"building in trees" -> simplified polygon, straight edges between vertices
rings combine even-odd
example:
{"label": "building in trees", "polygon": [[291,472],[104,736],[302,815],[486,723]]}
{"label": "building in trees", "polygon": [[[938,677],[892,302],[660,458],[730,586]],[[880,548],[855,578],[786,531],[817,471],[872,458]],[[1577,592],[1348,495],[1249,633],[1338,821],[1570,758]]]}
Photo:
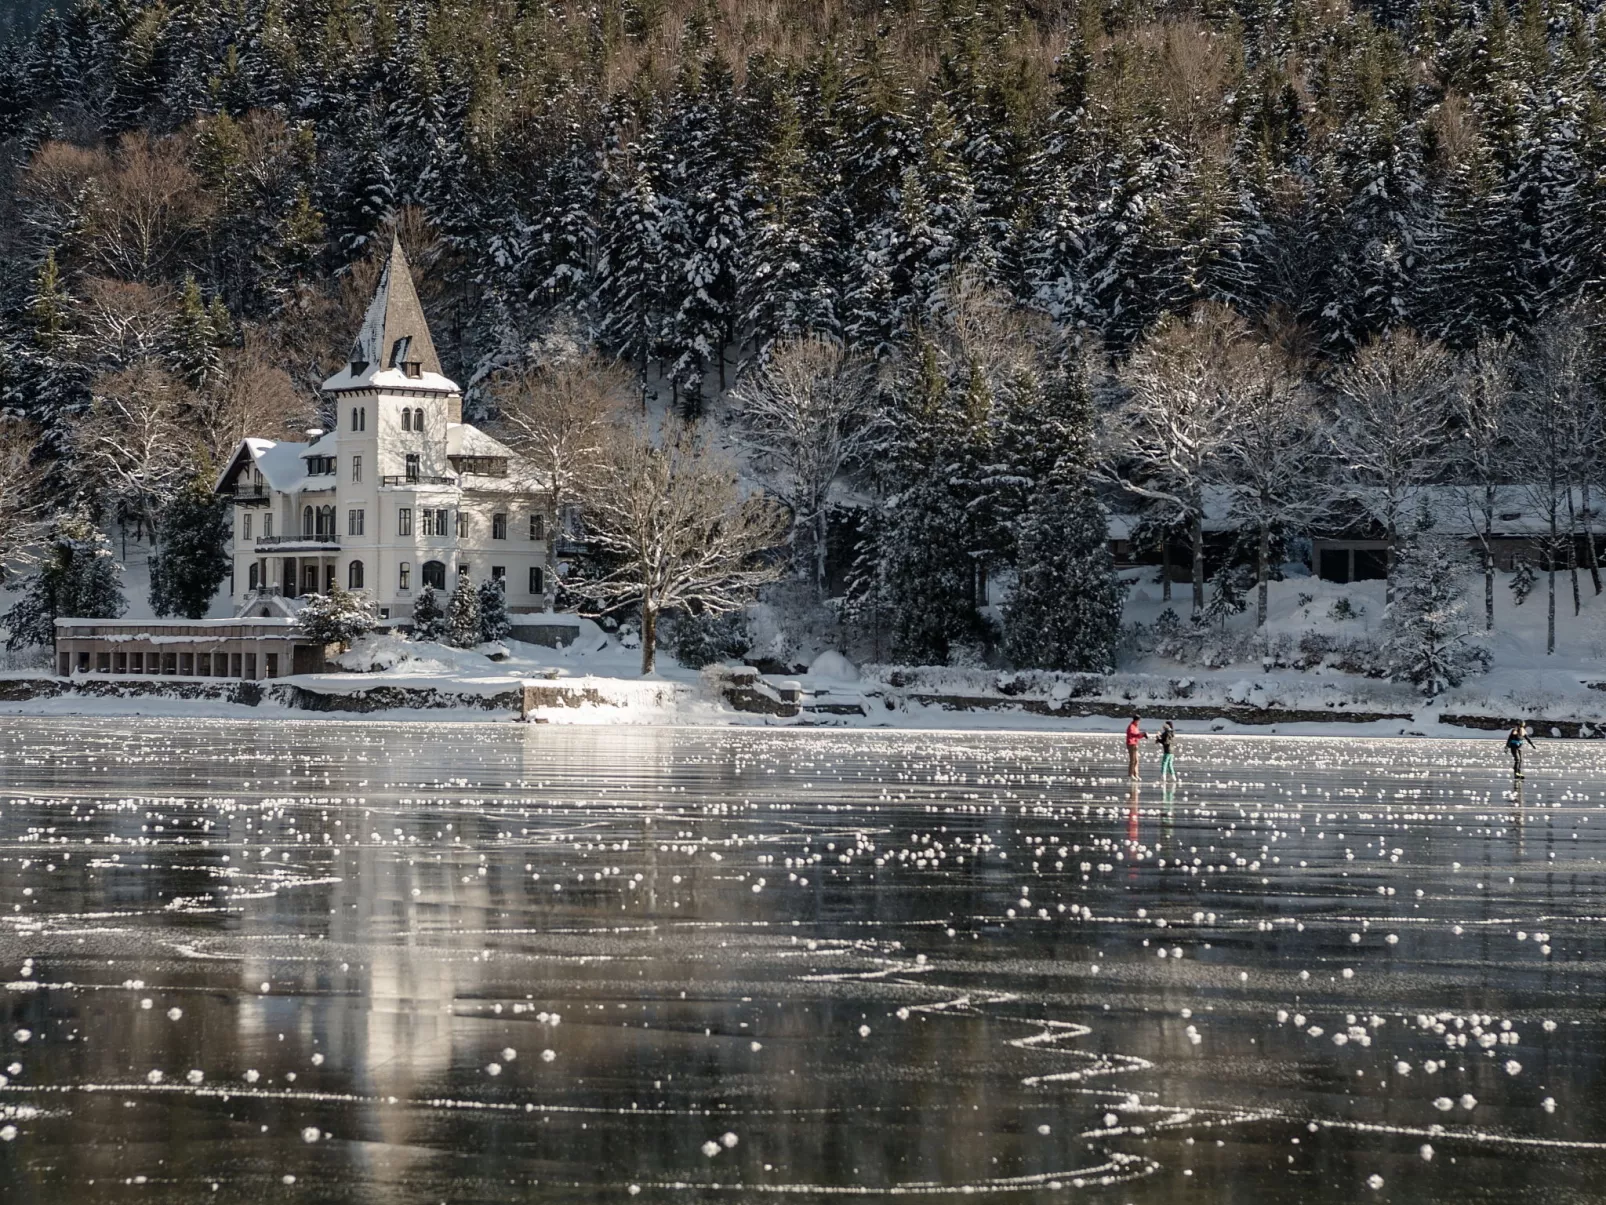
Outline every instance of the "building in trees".
{"label": "building in trees", "polygon": [[427,586],[442,591],[500,581],[512,616],[546,609],[551,588],[546,541],[554,528],[540,474],[531,463],[463,419],[459,385],[443,376],[405,254],[396,240],[346,365],[322,385],[327,411],[335,416],[333,430],[309,432],[306,442],[245,438],[216,481],[216,493],[232,502],[233,600],[241,612],[266,599],[324,593],[335,585],[371,600],[380,623],[410,624],[418,593]]}

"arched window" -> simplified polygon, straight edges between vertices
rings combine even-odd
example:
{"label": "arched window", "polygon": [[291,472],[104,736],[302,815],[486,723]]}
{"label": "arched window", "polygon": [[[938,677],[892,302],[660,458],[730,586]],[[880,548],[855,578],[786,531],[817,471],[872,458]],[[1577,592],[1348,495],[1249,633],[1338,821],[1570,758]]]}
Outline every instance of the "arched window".
{"label": "arched window", "polygon": [[366,406],[359,409],[359,416],[358,429],[366,431]]}
{"label": "arched window", "polygon": [[418,408],[414,410],[414,430],[420,432],[425,431],[425,417],[423,408]]}
{"label": "arched window", "polygon": [[446,579],[446,569],[444,564],[436,559],[423,563],[421,570],[422,584],[438,590],[444,590]]}
{"label": "arched window", "polygon": [[402,431],[411,431],[412,427],[412,409],[404,407],[401,413]]}
{"label": "arched window", "polygon": [[315,515],[314,508],[309,505],[303,509],[303,533],[304,537],[310,537],[314,535],[315,531]]}
{"label": "arched window", "polygon": [[361,590],[364,586],[364,570],[363,563],[359,560],[354,560],[349,563],[348,570],[348,590]]}
{"label": "arched window", "polygon": [[318,508],[316,523],[316,534],[320,536],[333,536],[335,532],[335,509],[332,505]]}
{"label": "arched window", "polygon": [[350,429],[354,432],[360,429],[358,425],[358,410],[354,406],[351,411],[351,420]]}

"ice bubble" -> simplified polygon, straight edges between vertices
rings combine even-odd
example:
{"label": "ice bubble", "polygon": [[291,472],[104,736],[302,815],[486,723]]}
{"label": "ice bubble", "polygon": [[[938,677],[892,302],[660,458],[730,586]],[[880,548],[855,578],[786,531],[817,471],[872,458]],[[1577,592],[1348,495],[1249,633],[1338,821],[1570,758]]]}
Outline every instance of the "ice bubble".
{"label": "ice bubble", "polygon": [[556,1057],[555,1051],[549,1048],[543,1050],[540,1056],[543,1062],[551,1063]]}
{"label": "ice bubble", "polygon": [[1299,978],[1303,981],[1308,981],[1310,977],[1310,974],[1308,970],[1301,970],[1299,973]]}
{"label": "ice bubble", "polygon": [[1458,1102],[1461,1108],[1465,1110],[1471,1110],[1478,1104],[1477,1100],[1471,1093],[1461,1095]]}
{"label": "ice bubble", "polygon": [[153,1000],[149,998],[143,998],[140,1002],[140,1008],[143,1010],[151,1010],[153,1007]]}
{"label": "ice bubble", "polygon": [[244,1077],[247,1083],[254,1084],[260,1079],[260,1073],[254,1069],[250,1069],[245,1072]]}
{"label": "ice bubble", "polygon": [[1547,1096],[1541,1103],[1541,1107],[1548,1113],[1553,1114],[1556,1110],[1556,1101],[1551,1097]]}
{"label": "ice bubble", "polygon": [[152,1070],[146,1076],[147,1082],[153,1085],[161,1083],[163,1078],[163,1073],[159,1070]]}
{"label": "ice bubble", "polygon": [[712,1158],[719,1154],[720,1150],[719,1144],[713,1140],[709,1140],[702,1144],[701,1150],[705,1157]]}
{"label": "ice bubble", "polygon": [[166,1015],[170,1021],[177,1021],[181,1019],[183,1015],[182,1009],[178,1007],[173,1007],[168,1010]]}
{"label": "ice bubble", "polygon": [[1117,1115],[1113,1113],[1106,1113],[1103,1118],[1106,1128],[1114,1128],[1118,1123],[1119,1119]]}
{"label": "ice bubble", "polygon": [[1051,1133],[1051,1127],[1047,1124],[1040,1124],[1037,1128],[1038,1135],[1047,1136]]}
{"label": "ice bubble", "polygon": [[33,1033],[27,1028],[20,1028],[14,1032],[14,1039],[20,1043],[26,1043],[30,1041]]}
{"label": "ice bubble", "polygon": [[301,1136],[304,1142],[310,1144],[317,1142],[322,1135],[320,1130],[314,1126],[307,1126],[301,1132]]}
{"label": "ice bubble", "polygon": [[1522,1066],[1520,1062],[1514,1059],[1509,1059],[1504,1064],[1504,1068],[1508,1075],[1515,1076],[1521,1072]]}
{"label": "ice bubble", "polygon": [[1419,1155],[1425,1161],[1431,1161],[1434,1155],[1434,1150],[1431,1144],[1425,1143],[1419,1147]]}
{"label": "ice bubble", "polygon": [[638,1184],[629,1184],[627,1191],[631,1196],[639,1195],[641,1189]]}
{"label": "ice bubble", "polygon": [[292,1174],[286,1174],[281,1177],[281,1183],[287,1186],[293,1185],[296,1181],[296,1176]]}
{"label": "ice bubble", "polygon": [[1399,1060],[1394,1064],[1396,1073],[1403,1076],[1411,1073],[1411,1065],[1407,1062],[1403,1060]]}
{"label": "ice bubble", "polygon": [[763,1049],[762,1044],[756,1040],[750,1041],[750,1051],[756,1053]]}
{"label": "ice bubble", "polygon": [[310,1061],[315,1066],[322,1066],[325,1060],[325,1056],[321,1053],[314,1053],[311,1057]]}
{"label": "ice bubble", "polygon": [[11,1142],[16,1138],[18,1131],[14,1125],[8,1124],[0,1127],[0,1141]]}
{"label": "ice bubble", "polygon": [[517,1054],[516,1050],[511,1047],[503,1049],[501,1053],[504,1062],[511,1062],[516,1060]]}
{"label": "ice bubble", "polygon": [[1342,977],[1347,980],[1353,979],[1355,972],[1350,968],[1344,968],[1341,973]]}
{"label": "ice bubble", "polygon": [[1384,1178],[1380,1175],[1375,1173],[1368,1177],[1366,1182],[1369,1187],[1375,1191],[1381,1189],[1385,1183]]}
{"label": "ice bubble", "polygon": [[499,1076],[502,1071],[502,1067],[500,1063],[492,1062],[487,1065],[485,1069],[487,1074],[493,1077]]}
{"label": "ice bubble", "polygon": [[202,1083],[204,1079],[204,1073],[198,1069],[192,1069],[186,1073],[186,1080],[192,1085],[198,1085]]}
{"label": "ice bubble", "polygon": [[721,1144],[727,1149],[734,1149],[738,1144],[739,1140],[738,1136],[733,1132],[727,1132],[720,1137]]}
{"label": "ice bubble", "polygon": [[861,1038],[868,1037],[871,1032],[871,1028],[866,1024],[862,1024],[858,1029],[858,1033]]}
{"label": "ice bubble", "polygon": [[1454,1101],[1445,1095],[1437,1098],[1433,1101],[1434,1107],[1442,1112],[1446,1112],[1454,1107]]}

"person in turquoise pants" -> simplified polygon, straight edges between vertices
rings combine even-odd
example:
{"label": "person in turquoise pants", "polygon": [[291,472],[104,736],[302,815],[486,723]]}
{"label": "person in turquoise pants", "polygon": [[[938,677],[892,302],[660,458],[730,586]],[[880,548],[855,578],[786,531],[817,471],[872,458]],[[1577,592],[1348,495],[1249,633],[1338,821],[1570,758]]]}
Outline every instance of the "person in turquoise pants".
{"label": "person in turquoise pants", "polygon": [[1162,754],[1160,775],[1162,783],[1169,777],[1173,782],[1178,780],[1174,759],[1174,749],[1177,735],[1172,721],[1167,720],[1161,730],[1154,738],[1161,746]]}

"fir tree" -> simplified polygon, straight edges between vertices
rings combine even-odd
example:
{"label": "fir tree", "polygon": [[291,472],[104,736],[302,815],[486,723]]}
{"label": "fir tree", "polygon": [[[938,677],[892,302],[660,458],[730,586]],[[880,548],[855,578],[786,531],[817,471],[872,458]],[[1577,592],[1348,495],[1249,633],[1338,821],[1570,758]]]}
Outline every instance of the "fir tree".
{"label": "fir tree", "polygon": [[424,642],[438,643],[443,641],[446,635],[445,612],[440,603],[435,587],[426,584],[419,591],[414,601],[412,613],[413,625],[412,633],[413,639]]}
{"label": "fir tree", "polygon": [[1471,566],[1462,541],[1425,528],[1417,530],[1396,555],[1392,582],[1392,600],[1388,605],[1380,654],[1384,670],[1396,681],[1410,681],[1430,697],[1461,683],[1469,675],[1488,668],[1489,651],[1482,643],[1482,634],[1467,605],[1464,577]]}
{"label": "fir tree", "polygon": [[465,575],[461,575],[457,587],[452,593],[446,610],[445,625],[446,642],[455,647],[467,649],[475,646],[481,642],[480,618],[477,592]]}
{"label": "fir tree", "polygon": [[1224,631],[1230,617],[1244,612],[1247,605],[1244,593],[1242,577],[1238,567],[1224,561],[1210,580],[1211,592],[1201,617],[1204,622],[1218,622]]}
{"label": "fir tree", "polygon": [[192,619],[204,618],[213,597],[231,569],[229,503],[213,495],[208,479],[198,474],[163,507],[159,519],[156,553],[152,556],[150,601],[156,616],[176,615]]}
{"label": "fir tree", "polygon": [[498,643],[507,639],[511,633],[512,626],[508,614],[506,603],[505,582],[498,580],[485,580],[477,587],[477,602],[479,633],[478,640],[482,643]]}
{"label": "fir tree", "polygon": [[1021,525],[1016,585],[1006,607],[1004,653],[1016,667],[1103,673],[1113,670],[1124,594],[1109,553],[1107,526],[1103,510],[1089,490],[1053,484],[1037,494]]}
{"label": "fir tree", "polygon": [[297,617],[298,629],[319,646],[334,645],[345,651],[355,640],[373,630],[376,622],[372,601],[362,595],[349,592],[336,583],[325,593],[308,595]]}
{"label": "fir tree", "polygon": [[54,621],[59,617],[101,619],[117,618],[126,608],[119,581],[121,569],[114,560],[108,540],[82,511],[67,511],[56,520],[39,570],[28,580],[22,596],[3,617],[9,632],[7,647],[14,650],[32,645],[53,645],[55,638]]}

